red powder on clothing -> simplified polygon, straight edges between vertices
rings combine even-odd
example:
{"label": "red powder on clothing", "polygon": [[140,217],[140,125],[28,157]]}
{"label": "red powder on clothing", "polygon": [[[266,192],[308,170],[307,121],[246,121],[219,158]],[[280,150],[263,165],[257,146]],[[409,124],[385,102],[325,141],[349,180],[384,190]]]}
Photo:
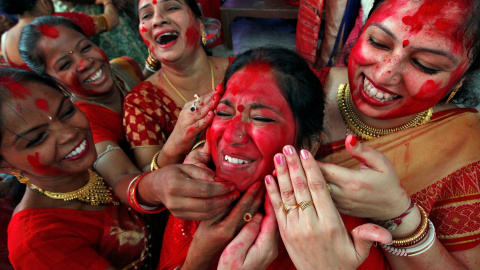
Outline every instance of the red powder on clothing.
{"label": "red powder on clothing", "polygon": [[49,105],[47,100],[42,98],[40,98],[36,100],[35,103],[38,109],[43,110],[47,112],[49,111]]}
{"label": "red powder on clothing", "polygon": [[55,39],[59,37],[59,31],[56,29],[50,26],[46,25],[36,25],[35,27],[45,36]]}

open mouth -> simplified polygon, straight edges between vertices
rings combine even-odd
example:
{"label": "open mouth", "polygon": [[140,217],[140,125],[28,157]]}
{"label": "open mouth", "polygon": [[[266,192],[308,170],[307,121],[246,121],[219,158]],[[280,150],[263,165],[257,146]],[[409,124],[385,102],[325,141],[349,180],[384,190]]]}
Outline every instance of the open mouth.
{"label": "open mouth", "polygon": [[228,162],[228,163],[235,164],[246,164],[252,162],[250,161],[244,160],[237,158],[231,157],[227,155],[226,154],[224,160]]}
{"label": "open mouth", "polygon": [[158,37],[157,36],[156,42],[162,45],[164,45],[174,41],[178,38],[178,33],[176,32],[166,32],[168,33],[164,33]]}
{"label": "open mouth", "polygon": [[80,144],[67,155],[63,158],[65,159],[68,159],[74,157],[75,157],[83,153],[83,152],[86,148],[87,141],[85,138]]}
{"label": "open mouth", "polygon": [[364,91],[368,96],[377,100],[381,102],[385,102],[402,97],[399,95],[393,95],[389,93],[387,93],[373,86],[373,85],[365,76],[364,81]]}
{"label": "open mouth", "polygon": [[103,74],[103,68],[100,68],[99,70],[90,76],[85,80],[85,83],[90,83],[98,81],[102,76]]}

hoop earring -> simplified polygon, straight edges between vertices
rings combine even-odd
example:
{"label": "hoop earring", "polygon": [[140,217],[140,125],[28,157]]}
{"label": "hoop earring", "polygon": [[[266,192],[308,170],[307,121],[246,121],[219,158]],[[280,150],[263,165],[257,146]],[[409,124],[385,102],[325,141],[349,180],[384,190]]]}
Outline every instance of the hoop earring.
{"label": "hoop earring", "polygon": [[448,98],[445,103],[446,104],[448,104],[450,101],[455,95],[458,92],[459,88],[463,85],[463,82],[465,78],[462,78],[457,84],[454,89],[450,94]]}
{"label": "hoop earring", "polygon": [[30,183],[30,179],[22,174],[14,172],[11,173],[11,174],[16,177],[19,182],[23,184],[26,184]]}
{"label": "hoop earring", "polygon": [[205,31],[202,31],[201,37],[202,43],[205,47],[206,43]]}

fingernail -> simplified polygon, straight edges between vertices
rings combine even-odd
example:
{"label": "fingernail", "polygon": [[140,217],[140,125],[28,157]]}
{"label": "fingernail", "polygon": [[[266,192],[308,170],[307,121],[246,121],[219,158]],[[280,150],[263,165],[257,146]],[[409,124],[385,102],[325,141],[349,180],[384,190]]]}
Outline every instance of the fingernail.
{"label": "fingernail", "polygon": [[350,137],[353,139],[350,140],[350,144],[352,147],[356,146],[357,142],[356,138],[354,136]]}
{"label": "fingernail", "polygon": [[232,199],[233,200],[237,199],[240,195],[241,194],[237,191],[233,194]]}
{"label": "fingernail", "polygon": [[272,180],[272,176],[268,175],[265,177],[265,180],[267,184],[271,184]]}
{"label": "fingernail", "polygon": [[289,156],[293,154],[293,150],[291,146],[285,146],[284,149],[284,153]]}
{"label": "fingernail", "polygon": [[278,153],[275,157],[275,162],[279,165],[285,164],[284,163],[284,159],[283,155],[279,154]]}
{"label": "fingernail", "polygon": [[307,160],[309,156],[309,152],[303,149],[300,151],[300,152],[302,159],[306,160],[306,158]]}
{"label": "fingernail", "polygon": [[257,223],[261,223],[261,222],[263,218],[264,217],[260,214],[255,214],[253,218],[253,220]]}
{"label": "fingernail", "polygon": [[232,191],[236,190],[236,186],[235,185],[231,185],[230,190],[231,191]]}

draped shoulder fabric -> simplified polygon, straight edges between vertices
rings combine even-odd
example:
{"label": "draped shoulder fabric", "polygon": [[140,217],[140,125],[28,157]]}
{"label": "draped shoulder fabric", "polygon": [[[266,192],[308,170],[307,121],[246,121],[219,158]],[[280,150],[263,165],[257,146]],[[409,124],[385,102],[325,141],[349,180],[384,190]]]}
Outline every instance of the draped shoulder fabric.
{"label": "draped shoulder fabric", "polygon": [[[107,107],[100,104],[87,102],[75,102],[75,105],[84,112],[89,120],[94,142],[95,143],[103,141],[113,141],[120,145],[124,143],[125,139],[125,133],[123,127],[123,116]],[[112,60],[110,63],[114,78],[120,86],[120,91],[122,91],[122,95],[124,95],[137,84],[143,80],[143,75],[137,63],[132,59],[128,57],[123,57]]]}
{"label": "draped shoulder fabric", "polygon": [[[391,134],[363,142],[386,155],[393,164],[403,186],[414,201],[425,209],[436,228],[438,238],[448,251],[461,251],[477,246],[480,242],[480,124],[478,111],[471,109],[454,109],[435,113],[429,123],[424,125]],[[321,159],[325,162],[332,163],[349,168],[355,168],[359,167],[359,162],[350,156],[345,149],[342,140],[323,147],[332,153]]]}
{"label": "draped shoulder fabric", "polygon": [[119,269],[129,269],[135,266],[141,266],[148,254],[148,235],[146,223],[137,213],[123,205],[117,206],[106,206],[104,211],[95,212],[61,208],[49,209],[29,209],[21,210],[13,216],[8,229],[8,244],[10,253],[9,257],[15,269],[100,269],[105,269],[111,265]]}

